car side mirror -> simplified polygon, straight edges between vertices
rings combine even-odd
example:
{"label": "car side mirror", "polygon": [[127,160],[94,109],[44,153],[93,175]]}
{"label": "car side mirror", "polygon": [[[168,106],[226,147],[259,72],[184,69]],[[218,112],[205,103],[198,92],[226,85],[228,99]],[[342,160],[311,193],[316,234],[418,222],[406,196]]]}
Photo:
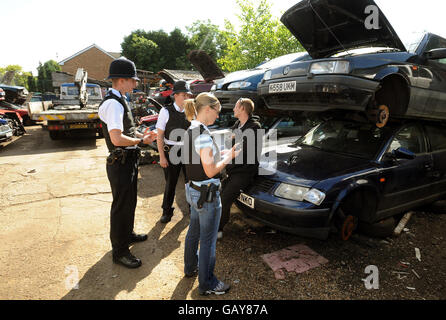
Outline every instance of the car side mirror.
{"label": "car side mirror", "polygon": [[446,58],[446,48],[441,48],[437,49],[433,49],[429,51],[425,52],[425,54],[424,54],[427,59],[437,60]]}
{"label": "car side mirror", "polygon": [[398,148],[398,149],[393,151],[392,153],[395,158],[398,159],[405,159],[412,160],[416,158],[416,156],[414,153],[407,149],[403,148]]}

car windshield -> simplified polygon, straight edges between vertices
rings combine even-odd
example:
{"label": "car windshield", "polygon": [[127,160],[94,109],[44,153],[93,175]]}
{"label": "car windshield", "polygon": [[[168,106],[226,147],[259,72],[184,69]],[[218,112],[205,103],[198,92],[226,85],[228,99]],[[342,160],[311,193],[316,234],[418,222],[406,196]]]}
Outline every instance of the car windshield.
{"label": "car windshield", "polygon": [[409,53],[415,53],[415,52],[419,46],[425,35],[425,33],[423,32],[415,32],[411,34],[405,39],[403,39],[404,44]]}
{"label": "car windshield", "polygon": [[297,144],[316,148],[330,152],[354,156],[371,160],[374,159],[388,136],[389,129],[384,128],[380,129],[372,124],[366,124],[346,121],[332,120],[320,124],[309,131],[307,134],[297,141]]}

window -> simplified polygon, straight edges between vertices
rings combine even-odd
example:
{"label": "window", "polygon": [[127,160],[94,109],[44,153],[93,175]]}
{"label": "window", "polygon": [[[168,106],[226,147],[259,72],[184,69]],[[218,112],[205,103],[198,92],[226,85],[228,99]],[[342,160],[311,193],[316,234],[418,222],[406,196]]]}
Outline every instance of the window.
{"label": "window", "polygon": [[408,126],[399,131],[393,140],[388,151],[390,153],[400,148],[406,149],[416,154],[425,153],[425,146],[422,134],[418,127],[414,126]]}
{"label": "window", "polygon": [[427,135],[429,139],[432,150],[433,151],[446,150],[446,127],[442,127],[426,126],[426,129]]}
{"label": "window", "polygon": [[308,119],[307,120],[299,119],[298,120],[290,118],[284,118],[276,127],[277,131],[277,135],[279,138],[288,137],[301,136],[307,133],[311,129],[319,123]]}

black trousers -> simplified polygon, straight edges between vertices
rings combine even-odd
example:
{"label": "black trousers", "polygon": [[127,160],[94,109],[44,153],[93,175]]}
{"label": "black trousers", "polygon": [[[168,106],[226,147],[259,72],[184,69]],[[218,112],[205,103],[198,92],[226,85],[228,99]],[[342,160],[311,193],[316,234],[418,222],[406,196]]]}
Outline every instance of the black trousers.
{"label": "black trousers", "polygon": [[129,252],[129,245],[134,226],[135,211],[137,203],[137,190],[138,168],[138,157],[136,152],[129,152],[125,164],[118,161],[111,165],[107,165],[107,174],[110,184],[112,192],[113,200],[111,208],[110,221],[110,238],[114,257],[121,257]]}
{"label": "black trousers", "polygon": [[163,151],[168,161],[169,166],[166,168],[164,168],[164,173],[166,182],[163,200],[162,206],[163,212],[168,212],[171,210],[174,200],[175,196],[175,192],[179,177],[181,172],[183,172],[185,183],[188,181],[187,179],[185,167],[182,163],[174,165],[170,160],[169,153]]}
{"label": "black trousers", "polygon": [[228,178],[222,181],[222,190],[221,194],[222,208],[222,213],[219,227],[219,231],[223,231],[224,227],[228,222],[230,218],[230,211],[231,207],[235,200],[239,197],[241,188],[242,190],[249,186],[255,176],[255,173],[241,173],[239,172],[235,174],[228,174]]}

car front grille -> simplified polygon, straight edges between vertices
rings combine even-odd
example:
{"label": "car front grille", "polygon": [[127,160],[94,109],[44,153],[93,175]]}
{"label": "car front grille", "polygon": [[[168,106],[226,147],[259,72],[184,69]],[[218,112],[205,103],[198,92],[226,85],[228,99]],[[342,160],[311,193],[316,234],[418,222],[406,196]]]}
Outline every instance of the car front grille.
{"label": "car front grille", "polygon": [[256,191],[260,191],[262,192],[269,193],[273,188],[276,184],[276,182],[263,177],[258,177],[254,182],[253,187]]}

